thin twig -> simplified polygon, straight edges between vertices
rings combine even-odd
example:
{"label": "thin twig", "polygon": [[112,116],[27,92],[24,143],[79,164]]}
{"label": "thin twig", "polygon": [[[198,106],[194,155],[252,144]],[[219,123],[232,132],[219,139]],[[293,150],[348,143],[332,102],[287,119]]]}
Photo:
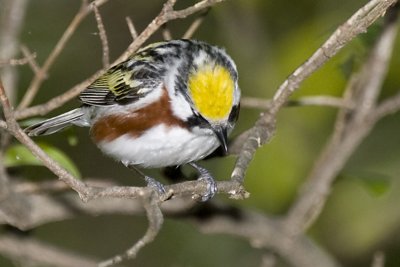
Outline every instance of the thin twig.
{"label": "thin twig", "polygon": [[21,45],[21,51],[23,54],[25,58],[27,58],[29,66],[30,66],[32,70],[35,75],[39,73],[40,71],[40,67],[36,61],[35,59],[36,57],[36,53],[32,53],[27,46],[23,45]]}
{"label": "thin twig", "polygon": [[145,234],[141,239],[136,242],[134,246],[127,250],[124,254],[115,256],[114,257],[99,264],[99,267],[108,267],[119,263],[127,259],[134,259],[140,250],[145,246],[150,243],[155,239],[158,234],[160,230],[164,220],[163,215],[160,209],[160,204],[157,196],[154,192],[147,195],[143,196],[143,203],[149,223],[148,228]]}
{"label": "thin twig", "polygon": [[138,36],[138,34],[134,25],[130,17],[127,17],[125,18],[129,29],[130,34],[131,34],[133,42]]}
{"label": "thin twig", "polygon": [[[82,5],[73,19],[57,43],[45,61],[39,72],[35,75],[30,84],[17,109],[22,109],[26,108],[30,105],[37,93],[45,78],[53,64],[64,49],[67,43],[78,27],[86,16],[93,10],[91,6],[87,5],[86,1],[82,1]],[[106,0],[100,1],[95,1],[91,4],[98,7],[106,2]]]}
{"label": "thin twig", "polygon": [[8,65],[11,66],[18,66],[28,64],[32,58],[36,57],[36,54],[32,54],[30,55],[24,56],[23,58],[15,59],[4,60],[0,60],[0,67],[3,67]]}
{"label": "thin twig", "polygon": [[182,38],[185,39],[191,39],[194,34],[203,22],[205,18],[211,9],[210,7],[209,7],[196,18],[189,27],[184,34]]}
{"label": "thin twig", "polygon": [[103,64],[103,68],[108,68],[110,64],[109,49],[108,40],[105,28],[99,11],[97,6],[94,4],[92,4],[98,29],[99,30],[99,34],[102,46],[102,48],[103,54],[102,52],[103,58],[102,56]]}
{"label": "thin twig", "polygon": [[[19,43],[19,36],[25,19],[25,15],[28,4],[28,0],[3,0],[1,4],[0,13],[0,31],[1,35],[0,42],[0,58],[7,59],[15,58],[17,55]],[[15,103],[17,92],[17,70],[14,66],[10,65],[4,67],[0,70],[0,74],[7,89],[7,93],[9,98],[12,103]]]}
{"label": "thin twig", "polygon": [[135,41],[130,44],[127,49],[116,61],[116,64],[125,60],[133,53],[155,32],[164,24],[169,21],[177,19],[181,19],[186,17],[192,14],[226,0],[204,0],[199,2],[194,5],[184,9],[180,10],[173,10],[176,0],[167,0],[158,16],[157,16],[135,40]]}
{"label": "thin twig", "polygon": [[[29,212],[27,217],[21,219],[22,221],[12,225],[20,229],[25,230],[33,229],[39,226],[51,223],[73,218],[84,214],[89,216],[118,214],[125,215],[143,215],[143,204],[139,197],[134,199],[133,195],[114,197],[104,197],[85,203],[75,196],[77,195],[69,189],[65,188],[65,182],[54,180],[40,183],[35,182],[11,183],[12,189],[18,194],[24,196],[29,206]],[[162,206],[162,210],[165,215],[171,215],[180,214],[191,209],[199,203],[187,197],[178,197],[170,201],[164,202]],[[115,177],[111,177],[107,182],[85,178],[89,185],[95,187],[111,187],[115,186]],[[0,213],[0,225],[11,224],[4,215]],[[149,194],[152,190],[143,190],[143,194]],[[43,185],[48,188],[40,188]],[[52,194],[52,192],[58,192],[58,194]]]}
{"label": "thin twig", "polygon": [[386,100],[385,100],[380,104],[377,107],[374,112],[372,112],[370,116],[372,120],[373,120],[377,121],[386,116],[397,112],[400,110],[400,93],[390,98]]}
{"label": "thin twig", "polygon": [[166,41],[171,40],[173,39],[172,34],[168,27],[167,28],[167,24],[164,24],[162,27],[162,35],[164,40]]}

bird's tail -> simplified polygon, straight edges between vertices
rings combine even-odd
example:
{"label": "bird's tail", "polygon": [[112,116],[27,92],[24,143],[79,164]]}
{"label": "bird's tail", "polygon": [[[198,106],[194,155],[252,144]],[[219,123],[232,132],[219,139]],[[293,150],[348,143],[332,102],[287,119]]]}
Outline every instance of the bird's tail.
{"label": "bird's tail", "polygon": [[78,108],[62,114],[52,118],[43,121],[30,126],[25,129],[25,132],[30,136],[49,135],[59,131],[72,124],[81,125],[85,125],[84,120],[85,111],[80,108]]}

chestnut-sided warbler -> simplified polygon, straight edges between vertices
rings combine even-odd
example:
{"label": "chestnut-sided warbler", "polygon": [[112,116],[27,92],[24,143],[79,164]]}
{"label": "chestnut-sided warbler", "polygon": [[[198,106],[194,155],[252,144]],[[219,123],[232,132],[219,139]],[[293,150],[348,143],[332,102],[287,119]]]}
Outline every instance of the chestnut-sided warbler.
{"label": "chestnut-sided warbler", "polygon": [[[201,197],[204,202],[216,193],[216,184],[209,172],[195,163],[207,156],[220,146],[227,152],[227,136],[232,130],[237,119],[239,110],[240,90],[238,86],[238,75],[234,61],[221,49],[200,41],[190,40],[173,40],[152,44],[138,51],[125,61],[112,67],[78,95],[83,106],[29,127],[25,131],[31,136],[52,134],[72,124],[90,127],[91,137],[101,151],[128,166],[155,168],[170,166],[177,166],[189,163],[201,174],[199,178],[207,181],[207,193]],[[149,177],[145,177],[147,182],[162,191],[162,185]]]}

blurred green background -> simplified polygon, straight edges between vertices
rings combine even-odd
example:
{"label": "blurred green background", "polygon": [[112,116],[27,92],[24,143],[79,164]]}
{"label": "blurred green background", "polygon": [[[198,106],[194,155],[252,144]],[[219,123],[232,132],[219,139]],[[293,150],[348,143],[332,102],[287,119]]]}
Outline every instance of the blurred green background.
{"label": "blurred green background", "polygon": [[[303,0],[295,1],[234,0],[215,5],[194,37],[225,48],[237,63],[243,96],[270,98],[283,80],[299,65],[309,57],[336,28],[366,2],[358,0]],[[400,115],[396,114],[381,121],[353,155],[336,181],[327,205],[309,234],[345,266],[369,266],[374,252],[380,249],[386,253],[388,266],[400,266],[400,210],[398,206],[400,199],[400,123]],[[246,201],[230,201],[234,205],[271,214],[284,214],[290,205],[332,130],[337,109],[325,107],[293,107],[283,109],[279,115],[276,135],[269,144],[258,150],[246,177],[245,187],[252,194]],[[141,252],[137,260],[125,266],[259,266],[262,253],[251,248],[248,243],[240,239],[223,235],[214,236],[201,234],[191,224],[168,218],[159,237]],[[69,249],[102,258],[106,258],[124,250],[140,237],[145,230],[146,222],[145,217],[104,216],[86,217],[42,226],[32,232],[39,238]],[[79,28],[51,70],[34,103],[39,104],[65,91],[101,68],[101,46],[94,17],[90,14]],[[33,0],[28,5],[26,21],[22,31],[21,41],[37,54],[37,60],[41,65],[81,5],[79,0]],[[84,177],[115,178],[122,184],[139,185],[142,181],[133,178],[134,174],[105,156],[92,144],[85,128],[76,128],[60,134],[36,139],[59,148],[72,158]],[[363,59],[379,27],[379,22],[365,35],[359,37],[304,83],[293,99],[304,96],[323,95],[340,96],[350,74]],[[119,56],[131,40],[125,20],[130,15],[139,33],[157,15],[164,0],[142,1],[113,0],[100,8],[108,36],[112,60]],[[399,89],[400,45],[398,37],[389,73],[383,89],[382,98],[391,96]],[[235,160],[229,157],[209,160],[202,163],[219,179],[228,179]],[[242,108],[238,124],[233,136],[252,126],[259,114],[258,110]],[[179,38],[196,16],[167,24],[174,38]],[[22,96],[33,75],[28,66],[19,67],[20,73],[18,97]],[[55,115],[79,105],[76,100],[49,114]],[[53,175],[39,167],[34,167],[49,179],[54,179]],[[186,6],[195,1],[178,1],[177,8]],[[159,31],[148,42],[157,41],[163,39]],[[70,137],[77,135],[77,145],[70,146]],[[0,261],[0,266],[14,266],[5,259]],[[156,177],[160,176],[158,170],[145,171]]]}

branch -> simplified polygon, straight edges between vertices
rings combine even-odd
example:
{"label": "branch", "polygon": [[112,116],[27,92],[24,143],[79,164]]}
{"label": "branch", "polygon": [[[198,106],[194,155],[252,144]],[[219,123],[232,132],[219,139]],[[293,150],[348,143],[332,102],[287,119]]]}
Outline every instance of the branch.
{"label": "branch", "polygon": [[197,219],[196,224],[202,232],[209,234],[226,234],[243,238],[249,242],[254,247],[258,249],[261,248],[276,251],[282,256],[285,261],[288,261],[290,266],[303,267],[317,266],[332,267],[338,267],[339,265],[334,259],[316,245],[309,239],[303,236],[298,237],[294,239],[290,239],[286,232],[281,227],[280,221],[269,218],[259,213],[240,210],[241,211],[234,211],[231,215],[227,211],[217,212],[213,217],[212,215],[205,219]]}
{"label": "branch", "polygon": [[96,7],[95,3],[92,4],[96,20],[100,38],[102,46],[103,56],[102,58],[103,62],[103,68],[108,68],[110,64],[109,49],[108,41],[106,32],[100,13],[97,6]]}
{"label": "branch", "polygon": [[173,39],[172,34],[168,27],[167,28],[167,24],[163,24],[162,27],[162,35],[164,40],[166,41],[171,40]]}
{"label": "branch", "polygon": [[28,61],[28,63],[30,66],[32,70],[35,75],[40,72],[40,68],[35,59],[36,57],[36,53],[32,53],[29,49],[29,48],[23,45],[21,45],[21,51],[25,57]]}
{"label": "branch", "polygon": [[372,112],[370,116],[372,121],[377,121],[386,116],[397,112],[400,110],[400,93],[384,101],[376,108],[374,112]]}
{"label": "branch", "polygon": [[267,109],[256,122],[254,127],[249,131],[247,139],[244,143],[235,165],[234,169],[231,176],[231,180],[236,182],[243,183],[246,171],[257,149],[270,140],[274,133],[275,129],[275,121],[276,115],[289,98],[293,92],[297,90],[302,82],[338,52],[343,47],[350,41],[359,34],[364,33],[371,24],[386,13],[387,9],[394,4],[397,0],[372,0],[359,10],[333,33],[323,45],[303,64],[299,67],[281,84],[273,98],[273,103],[268,111]]}
{"label": "branch", "polygon": [[35,156],[41,160],[45,166],[59,177],[59,179],[67,183],[70,187],[78,192],[83,200],[86,200],[86,197],[89,193],[89,188],[82,182],[75,178],[64,169],[61,167],[51,158],[38,146],[29,138],[19,126],[15,119],[13,112],[1,80],[0,81],[0,100],[7,125],[7,129],[14,137],[28,148]]}
{"label": "branch", "polygon": [[155,239],[158,234],[160,230],[164,220],[163,215],[160,209],[160,205],[158,196],[154,192],[150,192],[148,195],[144,195],[142,200],[144,208],[145,208],[149,224],[148,228],[145,234],[141,239],[136,242],[136,244],[126,251],[124,254],[116,256],[99,264],[99,267],[108,267],[119,263],[127,259],[134,259],[140,250],[145,246],[150,243]]}
{"label": "branch", "polygon": [[[26,0],[3,0],[2,5],[0,9],[0,17],[3,18],[0,22],[0,31],[1,35],[0,42],[0,58],[6,59],[10,59],[15,57],[19,46],[19,35],[25,18],[25,14],[28,1]],[[0,70],[0,75],[2,78],[9,91],[7,92],[12,102],[16,101],[15,100],[17,89],[16,91],[17,83],[17,71],[12,65],[7,66]]]}
{"label": "branch", "polygon": [[[334,260],[306,237],[299,237],[291,246],[287,246],[287,239],[279,224],[279,220],[269,218],[260,212],[249,212],[245,210],[212,202],[206,203],[201,205],[189,199],[179,198],[162,204],[162,215],[183,218],[194,224],[202,231],[209,234],[227,234],[243,238],[256,248],[263,248],[276,251],[286,251],[280,255],[287,255],[290,262],[295,262],[297,266],[315,266],[319,264],[323,266],[336,266]],[[131,216],[143,214],[143,203],[140,199],[134,200],[126,198],[122,199],[102,198],[86,203],[79,200],[75,194],[70,193],[53,195],[37,194],[26,188],[38,186],[34,184],[30,185],[24,184],[15,184],[14,188],[16,192],[25,194],[29,201],[31,209],[31,215],[25,223],[25,229],[32,229],[44,224],[75,218],[84,215],[94,216],[118,214]],[[152,211],[154,208],[149,208],[151,216],[155,217],[149,226],[153,225],[152,233],[156,233],[159,225],[158,211]],[[0,216],[0,225],[5,223]],[[152,200],[157,203],[158,198]]]}
{"label": "branch", "polygon": [[192,23],[189,27],[184,34],[182,38],[185,39],[191,39],[194,34],[203,22],[205,18],[208,14],[211,8],[208,8],[198,16]]}
{"label": "branch", "polygon": [[85,17],[93,10],[92,6],[96,6],[97,7],[108,1],[94,1],[90,7],[86,1],[82,1],[82,5],[73,19],[57,43],[45,61],[39,72],[35,75],[30,84],[17,109],[23,109],[29,106],[33,100],[37,93],[41,85],[46,77],[48,72],[60,54],[64,49],[67,43]]}
{"label": "branch", "polygon": [[13,66],[18,66],[28,64],[32,59],[32,58],[36,57],[36,54],[29,54],[31,55],[27,55],[22,58],[18,59],[0,60],[0,68],[8,65]]}
{"label": "branch", "polygon": [[126,21],[128,26],[129,31],[132,37],[133,42],[138,36],[136,29],[130,17],[126,17]]}
{"label": "branch", "polygon": [[185,18],[199,11],[224,1],[225,0],[204,0],[197,3],[185,9],[175,11],[173,8],[175,4],[176,0],[167,0],[158,16],[155,18],[153,20],[139,36],[130,44],[125,52],[114,62],[115,64],[124,61],[140,47],[141,47],[146,40],[153,34],[164,24],[172,20]]}
{"label": "branch", "polygon": [[[346,95],[355,105],[354,110],[350,111],[347,110],[338,115],[335,131],[312,169],[300,195],[289,211],[286,220],[287,227],[290,233],[297,235],[305,231],[311,225],[312,225],[321,212],[329,194],[332,182],[343,167],[351,155],[359,145],[363,139],[372,129],[377,120],[370,120],[371,115],[374,111],[379,93],[386,75],[398,29],[397,20],[388,22],[376,42],[368,58],[364,64],[360,72],[354,78],[350,80]],[[390,9],[388,13],[397,12],[397,9]]]}

